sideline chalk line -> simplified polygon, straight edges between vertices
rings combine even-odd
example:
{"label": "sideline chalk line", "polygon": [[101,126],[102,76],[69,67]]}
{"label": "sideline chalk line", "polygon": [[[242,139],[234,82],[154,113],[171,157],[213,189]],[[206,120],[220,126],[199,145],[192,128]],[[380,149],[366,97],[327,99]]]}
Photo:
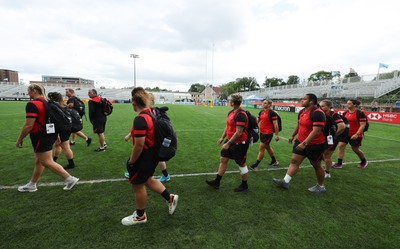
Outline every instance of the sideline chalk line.
{"label": "sideline chalk line", "polygon": [[[103,183],[114,182],[127,181],[127,179],[125,178],[116,178],[112,179],[107,179],[87,180],[83,180],[78,182],[77,184],[86,184]],[[184,177],[203,176],[214,175],[218,173],[216,172],[205,172],[203,173],[195,173],[179,174],[171,175],[172,178],[179,177]],[[57,186],[63,186],[66,184],[63,182],[50,182],[48,183],[38,183],[38,187]],[[400,161],[400,158],[392,158],[394,159],[376,160],[370,160],[367,162],[372,163],[388,162],[395,161]],[[272,168],[268,168],[262,169],[256,172],[263,171],[270,171],[287,170],[288,167],[276,167]],[[8,186],[0,185],[0,190],[9,189],[16,189],[20,186],[22,186],[23,185],[18,185]],[[225,174],[230,174],[240,172],[237,170],[235,171],[226,171]],[[310,168],[313,166],[309,165],[303,165],[305,166],[301,166],[301,168]],[[358,163],[358,161],[356,162],[351,162],[343,163],[343,165]]]}

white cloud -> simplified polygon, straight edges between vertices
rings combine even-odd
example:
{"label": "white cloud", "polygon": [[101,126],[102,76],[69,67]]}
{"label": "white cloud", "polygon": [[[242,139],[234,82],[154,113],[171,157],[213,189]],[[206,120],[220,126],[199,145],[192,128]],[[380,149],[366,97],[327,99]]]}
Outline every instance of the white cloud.
{"label": "white cloud", "polygon": [[137,84],[186,91],[192,83],[205,82],[220,85],[244,76],[256,78],[262,84],[265,76],[286,78],[290,75],[297,75],[303,79],[320,70],[339,70],[344,75],[352,66],[360,75],[376,73],[379,61],[388,64],[390,70],[399,69],[400,20],[396,13],[399,4],[393,0],[370,1],[352,0],[323,1],[301,0],[238,0],[234,1],[222,0],[174,0],[168,1],[152,0],[122,1],[100,0],[96,1],[0,0],[0,22],[2,27],[0,67],[18,71],[25,82],[41,79],[41,75],[53,75],[76,76],[95,80],[99,86],[128,86],[133,84],[133,60],[130,53],[140,54],[136,60]]}

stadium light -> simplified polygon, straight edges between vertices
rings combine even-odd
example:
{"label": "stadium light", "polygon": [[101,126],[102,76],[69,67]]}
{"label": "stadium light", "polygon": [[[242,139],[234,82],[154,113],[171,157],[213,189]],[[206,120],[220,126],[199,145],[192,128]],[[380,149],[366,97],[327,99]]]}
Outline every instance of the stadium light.
{"label": "stadium light", "polygon": [[130,54],[130,57],[134,59],[134,88],[136,88],[136,63],[135,65],[136,58],[139,58],[139,55],[135,54]]}

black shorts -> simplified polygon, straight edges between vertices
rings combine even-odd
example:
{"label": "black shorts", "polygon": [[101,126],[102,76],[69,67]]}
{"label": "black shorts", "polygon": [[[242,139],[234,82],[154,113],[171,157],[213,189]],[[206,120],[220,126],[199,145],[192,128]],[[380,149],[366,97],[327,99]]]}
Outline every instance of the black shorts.
{"label": "black shorts", "polygon": [[350,136],[339,136],[338,139],[339,142],[344,142],[342,143],[348,144],[348,143],[352,146],[361,146],[362,144],[362,139],[364,138],[360,137],[356,138],[358,139],[353,140],[349,139],[352,137]]}
{"label": "black shorts", "polygon": [[127,170],[129,173],[129,180],[131,184],[136,185],[143,184],[151,177],[152,177],[158,164],[158,160],[156,159],[155,158],[153,149],[149,149],[147,150],[143,149],[143,150],[137,161],[131,166],[127,166]]}
{"label": "black shorts", "polygon": [[297,150],[296,147],[301,143],[296,139],[295,143],[294,144],[292,153],[304,156],[308,158],[310,162],[314,162],[322,160],[324,151],[327,149],[327,144],[325,143],[321,144],[309,145],[302,151]]}
{"label": "black shorts", "polygon": [[30,134],[30,137],[33,148],[35,153],[44,152],[46,152],[52,150],[53,146],[57,139],[57,134],[47,134],[43,131],[39,132]]}
{"label": "black shorts", "polygon": [[238,164],[240,166],[245,164],[246,160],[247,151],[249,146],[249,144],[245,142],[241,142],[243,143],[236,143],[231,145],[228,150],[221,150],[221,157],[229,158],[230,159],[234,159],[237,165]]}
{"label": "black shorts", "polygon": [[63,142],[68,141],[71,134],[71,132],[61,132],[60,134],[59,132],[60,141]]}
{"label": "black shorts", "polygon": [[106,120],[95,120],[97,121],[93,123],[93,133],[100,134],[105,132]]}
{"label": "black shorts", "polygon": [[327,149],[325,150],[330,151],[335,151],[335,150],[337,146],[339,141],[338,142],[338,138],[337,137],[334,141],[334,144],[332,145],[327,145]]}
{"label": "black shorts", "polygon": [[273,134],[265,134],[261,133],[260,138],[261,143],[268,144],[266,145],[270,144],[271,141],[273,137]]}

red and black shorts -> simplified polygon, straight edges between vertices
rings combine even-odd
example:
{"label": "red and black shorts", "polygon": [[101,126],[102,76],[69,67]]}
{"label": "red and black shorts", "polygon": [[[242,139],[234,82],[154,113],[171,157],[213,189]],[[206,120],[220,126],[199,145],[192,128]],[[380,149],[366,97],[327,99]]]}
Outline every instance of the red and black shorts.
{"label": "red and black shorts", "polygon": [[96,120],[93,124],[93,133],[100,134],[105,132],[106,122],[106,120]]}
{"label": "red and black shorts", "polygon": [[273,137],[273,133],[269,134],[265,134],[261,133],[260,138],[261,143],[263,143],[267,145],[270,144],[271,141]]}
{"label": "red and black shorts", "polygon": [[338,139],[339,142],[342,142],[346,144],[350,144],[352,146],[361,146],[362,144],[362,139],[363,139],[362,137],[358,137],[358,138],[354,140],[350,139],[352,137],[350,136],[339,136]]}
{"label": "red and black shorts", "polygon": [[228,150],[221,150],[221,157],[223,157],[235,160],[236,164],[240,166],[244,165],[246,161],[247,149],[248,151],[249,144],[245,142],[240,142],[242,143],[235,143],[230,146]]}
{"label": "red and black shorts", "polygon": [[52,150],[53,146],[57,139],[57,134],[47,134],[43,131],[42,131],[35,133],[31,133],[30,136],[31,142],[35,153],[46,152]]}
{"label": "red and black shorts", "polygon": [[158,160],[155,158],[153,149],[143,149],[143,150],[137,161],[132,165],[130,166],[127,165],[127,170],[129,173],[129,180],[131,184],[136,185],[143,184],[151,177],[152,177],[158,164]]}
{"label": "red and black shorts", "polygon": [[296,140],[293,146],[293,150],[292,153],[304,156],[308,158],[311,163],[314,162],[316,162],[322,160],[324,151],[327,149],[327,144],[325,143],[321,144],[309,145],[302,151],[297,150],[296,148],[300,143],[297,139]]}

